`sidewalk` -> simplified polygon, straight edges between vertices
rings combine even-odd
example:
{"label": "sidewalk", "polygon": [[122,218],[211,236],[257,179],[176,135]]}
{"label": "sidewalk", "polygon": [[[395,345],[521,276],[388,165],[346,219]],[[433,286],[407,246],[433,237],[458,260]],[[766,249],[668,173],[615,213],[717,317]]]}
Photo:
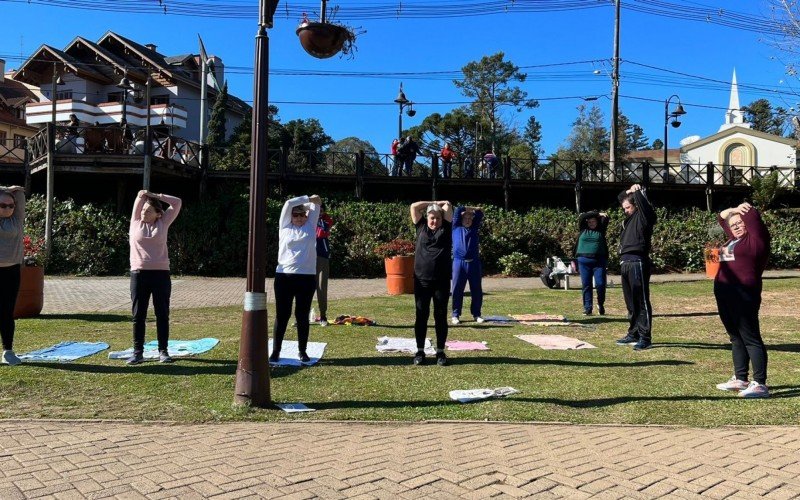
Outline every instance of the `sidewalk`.
{"label": "sidewalk", "polygon": [[463,423],[372,423],[350,422],[287,423],[239,423],[196,425],[143,424],[105,422],[4,421],[0,453],[0,498],[209,498],[481,498],[488,497],[583,498],[794,498],[800,495],[800,429],[781,427],[696,429],[676,427],[594,426],[547,424]]}
{"label": "sidewalk", "polygon": [[[67,278],[49,275],[45,280],[45,301],[43,314],[130,311],[129,279],[124,277],[96,278]],[[242,304],[245,288],[245,278],[173,277],[171,307],[177,309],[222,306],[237,306]],[[385,278],[372,279],[330,279],[329,299],[373,297],[386,295]],[[482,288],[486,291],[538,289],[545,288],[539,277],[523,278],[484,278]],[[706,280],[704,273],[676,274],[654,275],[651,281],[655,283]],[[764,276],[770,278],[800,277],[800,271],[768,271]],[[267,279],[266,286],[268,300],[272,302],[272,279]],[[611,275],[609,281],[611,286],[619,285],[619,277]],[[572,280],[578,287],[580,279]]]}
{"label": "sidewalk", "polygon": [[[797,498],[800,494],[800,427],[725,427],[708,429],[679,427],[457,422],[378,423],[356,422],[305,422],[200,424],[142,423],[98,421],[0,420],[0,499],[35,498],[345,498],[589,498]],[[46,313],[129,310],[128,279],[58,278],[46,278]],[[245,280],[178,277],[173,280],[173,307],[199,307],[240,304]],[[384,296],[384,279],[367,280],[332,280],[330,298]],[[510,279],[486,278],[483,287],[488,290],[543,288],[539,278]],[[652,282],[704,280],[702,275],[655,275]],[[769,273],[771,277],[800,277],[800,271]]]}

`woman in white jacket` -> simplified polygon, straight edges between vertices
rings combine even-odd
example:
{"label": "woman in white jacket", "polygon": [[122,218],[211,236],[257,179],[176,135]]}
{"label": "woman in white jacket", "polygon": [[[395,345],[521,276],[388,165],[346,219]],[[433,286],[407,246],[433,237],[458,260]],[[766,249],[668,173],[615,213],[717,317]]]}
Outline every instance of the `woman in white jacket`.
{"label": "woman in white jacket", "polygon": [[316,231],[322,200],[318,195],[295,197],[285,202],[281,212],[279,224],[279,251],[274,286],[276,308],[274,342],[270,362],[278,362],[283,340],[291,315],[293,302],[298,335],[299,355],[301,363],[305,364],[311,362],[306,352],[309,334],[309,314],[316,287]]}

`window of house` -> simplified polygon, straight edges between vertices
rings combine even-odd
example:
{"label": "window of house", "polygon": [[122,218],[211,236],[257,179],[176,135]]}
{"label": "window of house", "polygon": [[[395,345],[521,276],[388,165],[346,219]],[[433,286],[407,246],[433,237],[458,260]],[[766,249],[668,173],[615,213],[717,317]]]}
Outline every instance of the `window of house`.
{"label": "window of house", "polygon": [[62,91],[58,91],[56,94],[56,100],[72,100],[73,96],[73,94],[72,90],[66,90]]}
{"label": "window of house", "polygon": [[24,120],[26,117],[25,107],[20,107],[18,108],[14,108],[14,114],[17,119]]}
{"label": "window of house", "polygon": [[5,145],[4,143],[7,137],[7,132],[5,131],[0,130],[0,145]]}
{"label": "window of house", "polygon": [[151,105],[163,104],[168,105],[170,104],[170,99],[168,95],[165,95],[161,96],[151,96],[151,97],[150,101]]}
{"label": "window of house", "polygon": [[22,135],[16,134],[14,136],[14,147],[16,148],[20,148],[24,145],[26,137]]}
{"label": "window of house", "polygon": [[122,91],[118,91],[120,92],[112,92],[108,93],[107,98],[107,102],[112,102],[121,103],[123,98],[123,94]]}

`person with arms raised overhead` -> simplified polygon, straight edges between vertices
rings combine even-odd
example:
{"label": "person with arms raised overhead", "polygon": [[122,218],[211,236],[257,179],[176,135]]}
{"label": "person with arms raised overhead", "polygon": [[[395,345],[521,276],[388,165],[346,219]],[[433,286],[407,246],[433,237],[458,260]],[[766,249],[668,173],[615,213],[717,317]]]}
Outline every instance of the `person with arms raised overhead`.
{"label": "person with arms raised overhead", "polygon": [[[758,211],[748,203],[743,203],[735,207],[724,210],[718,215],[718,220],[729,239],[722,247],[719,254],[720,267],[714,281],[714,292],[720,318],[731,340],[734,372],[730,380],[716,386],[720,390],[738,391],[739,396],[746,398],[765,398],[770,395],[766,385],[767,375],[767,351],[760,332],[759,320],[762,286],[762,275],[769,257],[771,237]],[[753,379],[748,382],[748,373],[751,362]]]}
{"label": "person with arms raised overhead", "polygon": [[410,205],[411,220],[416,229],[417,237],[415,251],[414,276],[414,289],[416,314],[415,323],[415,334],[417,346],[417,352],[413,360],[414,365],[426,364],[424,351],[431,301],[433,301],[436,338],[436,357],[438,366],[446,366],[448,362],[444,351],[448,333],[447,312],[450,290],[452,237],[452,207],[449,201],[418,201]]}
{"label": "person with arms raised overhead", "polygon": [[650,298],[650,289],[651,263],[650,256],[653,228],[657,220],[655,211],[646,194],[646,190],[639,184],[634,184],[627,190],[620,193],[618,197],[625,216],[620,237],[621,278],[623,293],[629,317],[629,326],[627,334],[617,341],[617,345],[633,345],[633,349],[637,351],[649,349],[652,345],[652,308]]}

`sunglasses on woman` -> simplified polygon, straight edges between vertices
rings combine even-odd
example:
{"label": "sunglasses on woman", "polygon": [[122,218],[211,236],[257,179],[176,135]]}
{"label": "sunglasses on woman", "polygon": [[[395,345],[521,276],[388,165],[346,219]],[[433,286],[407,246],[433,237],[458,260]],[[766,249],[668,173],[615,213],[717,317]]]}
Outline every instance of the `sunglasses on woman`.
{"label": "sunglasses on woman", "polygon": [[0,209],[11,209],[15,208],[15,206],[14,204],[10,204],[0,203]]}

